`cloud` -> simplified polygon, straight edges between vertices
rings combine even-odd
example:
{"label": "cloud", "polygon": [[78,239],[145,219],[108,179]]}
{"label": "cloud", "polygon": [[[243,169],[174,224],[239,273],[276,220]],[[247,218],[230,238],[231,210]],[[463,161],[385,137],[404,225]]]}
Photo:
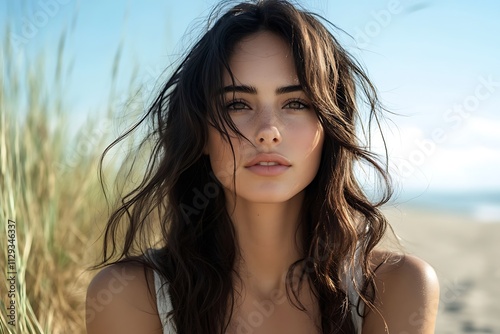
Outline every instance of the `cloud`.
{"label": "cloud", "polygon": [[500,176],[498,172],[500,168],[500,121],[476,117],[470,117],[460,130],[446,135],[445,140],[436,141],[433,137],[425,134],[431,132],[415,126],[400,127],[398,131],[385,133],[389,148],[389,157],[397,180],[406,188],[425,188],[430,187],[436,190],[459,190],[474,189],[478,190],[493,189],[500,189]]}

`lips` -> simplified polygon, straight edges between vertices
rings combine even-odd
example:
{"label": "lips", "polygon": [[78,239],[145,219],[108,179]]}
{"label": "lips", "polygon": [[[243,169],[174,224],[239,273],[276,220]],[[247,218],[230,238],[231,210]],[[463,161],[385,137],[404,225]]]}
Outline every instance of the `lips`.
{"label": "lips", "polygon": [[260,153],[248,163],[245,166],[245,168],[256,175],[268,177],[281,175],[287,171],[291,166],[291,164],[288,159],[278,154],[272,153]]}
{"label": "lips", "polygon": [[282,156],[278,154],[274,153],[261,153],[256,156],[249,162],[245,165],[246,168],[254,166],[277,166],[279,165],[288,167],[292,165],[291,164],[289,160]]}

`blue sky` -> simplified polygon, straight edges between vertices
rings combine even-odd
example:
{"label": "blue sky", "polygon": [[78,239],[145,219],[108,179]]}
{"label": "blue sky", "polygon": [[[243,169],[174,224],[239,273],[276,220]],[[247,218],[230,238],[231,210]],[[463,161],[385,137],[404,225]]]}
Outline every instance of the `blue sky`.
{"label": "blue sky", "polygon": [[[402,116],[391,116],[386,131],[395,176],[403,190],[443,192],[500,191],[500,37],[500,2],[496,0],[471,1],[461,0],[422,1],[418,0],[368,1],[342,1],[312,0],[300,2],[307,8],[324,16],[353,37],[337,34],[344,44],[362,63],[377,86],[387,107]],[[151,90],[159,81],[162,71],[180,56],[197,35],[200,25],[215,1],[203,0],[169,1],[152,0],[148,1],[47,0],[4,1],[0,3],[0,21],[11,23],[19,59],[29,59],[41,51],[49,59],[55,59],[61,31],[71,31],[67,45],[67,56],[74,61],[70,84],[67,89],[73,124],[81,124],[89,114],[101,114],[107,102],[114,56],[119,45],[123,44],[118,90],[125,90],[135,67],[135,80]],[[186,34],[187,29],[195,32]]]}

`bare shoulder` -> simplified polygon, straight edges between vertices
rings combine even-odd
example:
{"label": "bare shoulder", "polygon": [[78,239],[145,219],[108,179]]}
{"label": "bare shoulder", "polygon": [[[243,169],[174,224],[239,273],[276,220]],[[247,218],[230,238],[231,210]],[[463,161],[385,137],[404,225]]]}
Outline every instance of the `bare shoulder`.
{"label": "bare shoulder", "polygon": [[375,259],[387,258],[388,260],[379,266],[375,272],[375,304],[378,310],[369,312],[364,320],[363,334],[398,333],[402,332],[410,334],[432,334],[434,330],[439,301],[439,283],[434,269],[426,262],[416,256],[408,255],[395,255],[388,253],[380,253],[375,255]]}
{"label": "bare shoulder", "polygon": [[152,272],[144,269],[142,265],[131,263],[120,263],[111,265],[101,270],[92,280],[87,290],[86,305],[86,325],[88,334],[113,333],[133,334],[138,333],[162,333],[161,324],[158,315],[154,290],[154,280]]}

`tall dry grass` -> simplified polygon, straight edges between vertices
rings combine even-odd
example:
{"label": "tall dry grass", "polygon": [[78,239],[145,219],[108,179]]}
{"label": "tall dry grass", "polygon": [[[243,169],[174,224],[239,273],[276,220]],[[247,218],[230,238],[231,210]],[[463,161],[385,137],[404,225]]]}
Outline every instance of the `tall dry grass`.
{"label": "tall dry grass", "polygon": [[[86,288],[94,273],[86,271],[87,267],[94,264],[101,250],[100,243],[96,242],[103,229],[108,212],[107,204],[103,197],[97,171],[98,161],[104,148],[115,136],[113,123],[117,111],[116,92],[110,87],[110,98],[105,111],[80,128],[77,134],[73,134],[67,117],[72,108],[64,92],[71,83],[71,60],[67,59],[65,47],[68,35],[62,32],[57,57],[53,59],[44,54],[22,61],[11,43],[10,32],[7,28],[0,54],[0,228],[0,288],[0,333],[85,333],[84,305]],[[8,220],[15,221],[16,230],[15,259],[15,299],[8,298],[7,255],[9,241],[6,235]],[[121,48],[118,48],[110,74],[115,83],[120,62]],[[16,311],[15,326],[10,325],[7,307],[11,300],[15,301]],[[111,162],[103,172],[108,179],[113,180],[116,172]],[[130,81],[130,96],[137,100],[137,85]],[[54,68],[53,73],[46,73],[47,68]]]}

